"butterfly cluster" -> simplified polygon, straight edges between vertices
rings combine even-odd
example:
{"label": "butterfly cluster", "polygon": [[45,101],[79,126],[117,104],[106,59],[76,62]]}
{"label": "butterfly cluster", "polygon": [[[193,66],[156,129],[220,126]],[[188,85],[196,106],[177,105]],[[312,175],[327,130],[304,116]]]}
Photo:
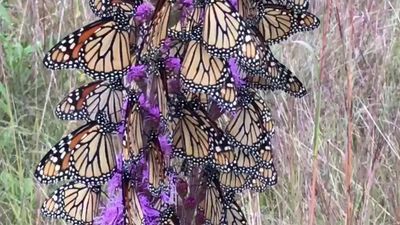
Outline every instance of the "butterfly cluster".
{"label": "butterfly cluster", "polygon": [[62,138],[40,161],[34,173],[35,178],[42,184],[64,183],[43,204],[41,211],[44,216],[63,219],[76,225],[101,224],[125,224],[130,225],[153,224],[167,225],[188,224],[248,224],[240,206],[236,201],[237,195],[246,190],[262,192],[277,183],[277,174],[273,162],[271,139],[274,134],[274,124],[270,110],[262,95],[263,91],[281,90],[295,97],[303,97],[307,92],[299,79],[273,56],[270,47],[296,33],[314,29],[319,26],[319,18],[308,12],[309,0],[236,0],[158,0],[155,5],[141,0],[89,0],[90,8],[99,19],[69,34],[57,44],[45,55],[43,62],[48,69],[80,69],[94,81],[72,91],[57,106],[55,113],[60,120],[83,120],[83,125]]}

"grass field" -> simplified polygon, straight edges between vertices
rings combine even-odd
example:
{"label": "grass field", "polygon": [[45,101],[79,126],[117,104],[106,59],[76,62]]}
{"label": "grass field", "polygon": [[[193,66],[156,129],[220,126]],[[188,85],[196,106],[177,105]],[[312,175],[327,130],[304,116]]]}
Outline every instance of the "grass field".
{"label": "grass field", "polygon": [[[268,94],[267,98],[275,120],[277,129],[274,141],[274,147],[276,166],[279,173],[279,184],[268,192],[259,195],[249,194],[243,199],[252,224],[277,224],[281,225],[308,224],[355,224],[400,225],[400,1],[396,0],[337,0],[310,0],[312,11],[321,18],[321,27],[316,31],[296,36],[273,49],[277,57],[301,78],[310,93],[299,101],[281,93]],[[41,219],[38,208],[46,196],[46,187],[38,185],[33,179],[33,172],[36,164],[41,158],[71,125],[56,119],[52,111],[58,102],[71,89],[86,81],[85,75],[79,72],[58,71],[54,72],[45,69],[41,62],[44,53],[61,37],[94,19],[87,7],[87,1],[79,0],[51,1],[16,0],[0,1],[0,204],[0,224],[37,225],[50,223]]]}

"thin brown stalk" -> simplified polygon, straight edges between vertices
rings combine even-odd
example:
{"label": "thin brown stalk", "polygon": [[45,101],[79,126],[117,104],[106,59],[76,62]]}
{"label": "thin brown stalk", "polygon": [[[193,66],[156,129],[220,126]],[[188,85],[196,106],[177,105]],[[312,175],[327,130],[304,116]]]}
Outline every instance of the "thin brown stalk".
{"label": "thin brown stalk", "polygon": [[[353,202],[352,189],[351,185],[353,172],[353,163],[352,165],[353,157],[353,90],[353,72],[352,67],[349,63],[353,53],[354,45],[354,36],[353,38],[354,30],[354,20],[353,22],[354,15],[352,1],[347,2],[348,15],[348,20],[350,28],[350,34],[348,39],[345,33],[343,20],[339,19],[344,15],[340,15],[338,7],[336,7],[336,18],[338,22],[339,29],[343,48],[344,48],[344,67],[346,74],[346,88],[345,105],[347,125],[346,126],[346,136],[347,140],[345,153],[344,160],[344,171],[345,175],[344,182],[344,189],[346,198],[346,202],[345,225],[351,225],[353,220],[353,213],[354,207]],[[346,39],[351,43],[347,44]]]}
{"label": "thin brown stalk", "polygon": [[317,198],[317,192],[316,188],[319,171],[318,166],[318,156],[319,134],[319,125],[320,107],[321,95],[322,91],[321,86],[322,82],[324,79],[324,74],[325,56],[327,44],[327,33],[328,33],[332,2],[329,0],[325,7],[326,17],[324,18],[322,40],[322,47],[320,53],[320,61],[319,82],[318,80],[319,87],[317,95],[318,101],[317,105],[315,118],[314,139],[313,144],[314,152],[314,156],[312,170],[312,181],[310,193],[311,193],[310,201],[309,206],[310,204],[309,213],[309,224],[312,225],[315,223],[316,206]]}

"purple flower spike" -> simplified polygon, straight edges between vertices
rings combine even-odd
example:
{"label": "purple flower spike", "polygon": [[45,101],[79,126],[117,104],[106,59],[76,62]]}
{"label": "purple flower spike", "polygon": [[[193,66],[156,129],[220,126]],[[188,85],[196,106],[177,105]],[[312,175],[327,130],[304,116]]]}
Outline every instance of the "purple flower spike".
{"label": "purple flower spike", "polygon": [[168,91],[172,93],[176,93],[175,94],[180,92],[181,88],[180,80],[178,79],[169,79],[168,82]]}
{"label": "purple flower spike", "polygon": [[141,93],[143,94],[140,94],[139,98],[138,98],[140,106],[147,110],[148,109],[150,108],[150,104],[145,95],[146,94]]}
{"label": "purple flower spike", "polygon": [[171,57],[173,58],[168,58],[165,63],[166,64],[166,68],[170,71],[171,71],[176,74],[178,74],[180,70],[181,66],[181,60],[179,58]]}
{"label": "purple flower spike", "polygon": [[179,3],[182,7],[187,8],[192,8],[193,6],[193,0],[183,0],[179,1]]}
{"label": "purple flower spike", "polygon": [[205,212],[198,212],[195,217],[195,224],[198,225],[202,225],[206,223],[206,219],[204,213]]}
{"label": "purple flower spike", "polygon": [[168,37],[168,38],[165,39],[162,43],[160,49],[161,53],[167,53],[172,47],[173,43],[172,39]]}
{"label": "purple flower spike", "polygon": [[236,59],[232,58],[228,61],[229,64],[233,80],[234,79],[235,87],[241,87],[246,83],[241,79],[240,72],[240,71],[236,61]]}
{"label": "purple flower spike", "polygon": [[146,217],[147,218],[151,221],[155,220],[160,216],[160,212],[152,207],[150,203],[150,202],[149,198],[145,195],[141,195],[143,194],[139,195],[139,201],[144,213]]}
{"label": "purple flower spike", "polygon": [[193,196],[189,196],[189,197],[185,199],[184,204],[185,207],[191,209],[197,208],[196,207],[196,200]]}
{"label": "purple flower spike", "polygon": [[154,120],[154,122],[156,122],[160,121],[160,117],[161,115],[159,107],[155,106],[154,107],[150,107],[148,111],[150,118]]}
{"label": "purple flower spike", "polygon": [[179,178],[176,185],[176,189],[178,193],[181,198],[185,198],[188,192],[188,183],[183,179]]}
{"label": "purple flower spike", "polygon": [[108,185],[107,189],[108,195],[112,196],[114,194],[117,189],[121,187],[122,174],[117,172],[117,173],[114,174],[112,178],[108,181]]}
{"label": "purple flower spike", "polygon": [[125,136],[125,132],[126,126],[125,126],[126,124],[124,123],[120,123],[122,124],[119,124],[117,129],[118,135],[122,141],[124,134]]}
{"label": "purple flower spike", "polygon": [[127,82],[130,83],[133,81],[139,81],[144,79],[145,77],[146,79],[146,69],[147,69],[145,65],[138,65],[130,68],[127,75]]}
{"label": "purple flower spike", "polygon": [[164,136],[159,136],[158,138],[160,145],[162,152],[163,150],[164,155],[168,156],[169,158],[172,154],[172,145],[168,137],[168,135],[162,135]]}
{"label": "purple flower spike", "polygon": [[98,225],[123,225],[124,219],[124,215],[123,211],[124,205],[123,207],[122,195],[120,191],[118,194],[112,196],[107,203],[106,207],[102,208],[102,211],[100,216],[95,218],[94,224]]}
{"label": "purple flower spike", "polygon": [[153,13],[155,9],[153,5],[151,3],[147,2],[145,2],[138,6],[135,17],[135,20],[140,23],[144,23],[148,21],[152,18]]}
{"label": "purple flower spike", "polygon": [[230,2],[233,7],[234,5],[234,7],[237,11],[238,7],[238,1],[236,0],[229,0],[229,2]]}

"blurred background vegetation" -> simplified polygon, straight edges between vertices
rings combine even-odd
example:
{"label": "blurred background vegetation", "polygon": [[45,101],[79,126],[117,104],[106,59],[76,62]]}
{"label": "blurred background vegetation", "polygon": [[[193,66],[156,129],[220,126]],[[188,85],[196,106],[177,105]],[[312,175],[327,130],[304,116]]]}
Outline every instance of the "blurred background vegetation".
{"label": "blurred background vegetation", "polygon": [[[266,96],[276,122],[276,134],[274,140],[274,154],[279,177],[279,184],[269,191],[259,195],[247,193],[242,200],[252,224],[375,224],[400,225],[400,53],[400,1],[396,0],[337,0],[311,0],[310,10],[321,18],[321,26],[316,31],[297,35],[273,49],[276,56],[294,72],[307,86],[309,94],[302,99],[294,99],[282,93],[270,93]],[[83,83],[87,77],[78,71],[47,71],[42,64],[43,54],[61,37],[94,19],[85,0],[44,1],[22,0],[0,0],[0,224],[55,224],[39,217],[40,204],[46,197],[46,187],[38,185],[32,178],[35,166],[41,158],[73,125],[56,119],[53,110],[58,101],[72,89]]]}

